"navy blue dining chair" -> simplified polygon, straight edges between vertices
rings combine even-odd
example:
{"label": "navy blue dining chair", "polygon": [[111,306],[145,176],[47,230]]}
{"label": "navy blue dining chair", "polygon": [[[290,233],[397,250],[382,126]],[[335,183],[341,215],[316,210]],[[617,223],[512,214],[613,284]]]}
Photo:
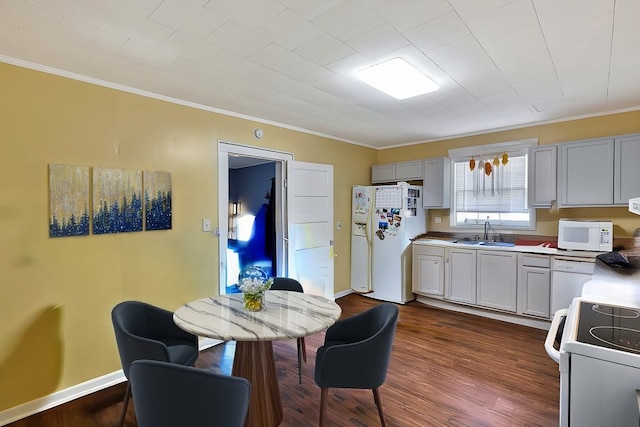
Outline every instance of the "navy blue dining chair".
{"label": "navy blue dining chair", "polygon": [[379,392],[379,387],[385,382],[398,318],[398,307],[390,303],[383,303],[368,310],[350,317],[339,320],[326,331],[324,345],[317,349],[315,371],[315,382],[321,389],[320,417],[319,422],[320,427],[324,426],[326,408],[329,388],[372,389],[382,427],[385,423]]}
{"label": "navy blue dining chair", "polygon": [[[269,290],[279,290],[297,292],[303,293],[304,291],[302,286],[299,281],[291,278],[281,277],[276,277]],[[298,369],[299,384],[301,384],[302,370],[302,360],[305,364],[307,360],[306,355],[306,345],[303,337],[297,339],[297,347]]]}
{"label": "navy blue dining chair", "polygon": [[[139,301],[126,301],[118,304],[112,309],[111,316],[122,367],[125,377],[129,380],[129,370],[132,363],[140,359],[147,359],[163,361],[183,365],[193,365],[199,356],[198,340],[196,336],[177,327],[173,320],[173,312]],[[131,385],[128,381],[120,419],[119,426],[123,426],[131,392]]]}
{"label": "navy blue dining chair", "polygon": [[133,362],[130,368],[130,380],[135,404],[138,427],[175,427],[179,426],[198,427],[242,427],[247,415],[252,385],[244,378],[219,374],[202,369],[154,360],[138,360]]}

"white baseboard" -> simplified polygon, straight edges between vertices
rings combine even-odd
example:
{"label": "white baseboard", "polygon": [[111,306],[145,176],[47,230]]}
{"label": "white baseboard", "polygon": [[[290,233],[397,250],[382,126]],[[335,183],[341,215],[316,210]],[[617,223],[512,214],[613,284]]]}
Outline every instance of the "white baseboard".
{"label": "white baseboard", "polygon": [[121,370],[102,376],[54,393],[0,412],[0,427],[16,421],[87,395],[120,383],[126,380],[122,370]]}
{"label": "white baseboard", "polygon": [[337,299],[343,297],[352,293],[354,293],[355,292],[351,289],[347,289],[349,290],[342,291],[338,293],[335,294],[334,298]]}
{"label": "white baseboard", "polygon": [[[90,380],[20,405],[16,406],[0,412],[0,426],[4,426],[16,421],[82,397],[103,389],[116,385],[126,380],[122,369]],[[199,348],[201,351],[221,343],[224,341],[207,338],[199,340]]]}
{"label": "white baseboard", "polygon": [[550,321],[531,318],[508,314],[508,313],[495,312],[478,308],[452,303],[442,300],[417,295],[416,300],[422,304],[438,308],[485,317],[539,329],[549,330],[550,326]]}

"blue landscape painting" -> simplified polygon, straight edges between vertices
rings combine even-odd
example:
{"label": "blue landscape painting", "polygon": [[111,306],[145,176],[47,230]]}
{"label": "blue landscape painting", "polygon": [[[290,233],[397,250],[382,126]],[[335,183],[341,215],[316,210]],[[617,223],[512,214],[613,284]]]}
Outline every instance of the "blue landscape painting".
{"label": "blue landscape painting", "polygon": [[145,222],[145,230],[167,230],[172,228],[172,201],[171,174],[167,172],[154,172],[144,171],[144,178]]}
{"label": "blue landscape painting", "polygon": [[49,169],[49,237],[61,237],[89,235],[89,167],[50,164]]}
{"label": "blue landscape painting", "polygon": [[100,234],[130,232],[142,231],[142,171],[94,168],[93,175],[93,234]]}

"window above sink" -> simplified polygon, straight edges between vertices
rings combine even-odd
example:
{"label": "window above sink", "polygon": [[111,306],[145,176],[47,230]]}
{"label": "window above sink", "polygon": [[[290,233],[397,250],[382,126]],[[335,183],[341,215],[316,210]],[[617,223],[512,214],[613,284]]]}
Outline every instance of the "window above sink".
{"label": "window above sink", "polygon": [[452,187],[450,225],[457,228],[483,228],[485,221],[490,221],[493,227],[500,228],[535,229],[535,209],[528,204],[528,148],[537,145],[537,139],[520,141],[468,147],[450,150],[452,177]]}

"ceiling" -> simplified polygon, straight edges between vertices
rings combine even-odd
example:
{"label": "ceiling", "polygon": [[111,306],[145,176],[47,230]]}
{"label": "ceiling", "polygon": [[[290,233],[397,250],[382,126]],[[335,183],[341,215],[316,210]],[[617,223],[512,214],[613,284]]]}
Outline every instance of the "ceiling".
{"label": "ceiling", "polygon": [[[0,56],[2,61],[71,76],[86,76],[91,81],[168,97],[239,116],[374,147],[387,147],[528,125],[640,108],[640,2],[636,0],[184,0],[1,0],[0,5]],[[399,101],[356,80],[353,73],[357,70],[393,57],[403,57],[441,86],[439,91]]]}

